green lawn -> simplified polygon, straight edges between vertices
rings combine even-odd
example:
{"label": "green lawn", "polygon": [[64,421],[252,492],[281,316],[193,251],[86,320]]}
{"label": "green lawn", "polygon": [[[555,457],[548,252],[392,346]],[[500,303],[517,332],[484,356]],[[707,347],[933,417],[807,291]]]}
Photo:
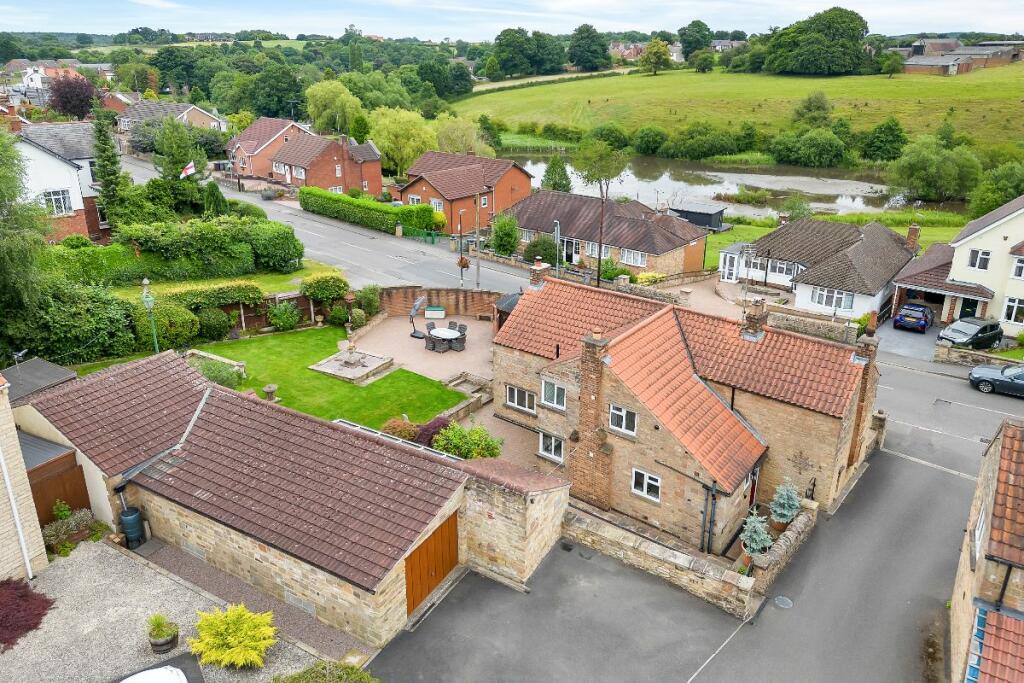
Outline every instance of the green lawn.
{"label": "green lawn", "polygon": [[[258,285],[265,293],[272,294],[298,290],[301,279],[310,275],[322,272],[337,271],[336,267],[308,259],[303,259],[303,269],[289,273],[260,273],[224,278],[216,278],[201,280],[155,282],[151,284],[150,289],[157,296],[173,291],[200,285],[214,285],[241,280],[251,281]],[[136,299],[141,295],[141,286],[112,288],[114,294],[123,298]]]}
{"label": "green lawn", "polygon": [[83,364],[72,367],[81,377],[104,369],[113,365],[127,362],[143,358],[152,355],[148,352],[143,352],[130,356],[111,359],[107,359]]}
{"label": "green lawn", "polygon": [[1020,360],[1024,361],[1024,346],[1021,346],[1014,349],[1004,350],[1006,351],[993,352],[997,355],[1016,360]]}
{"label": "green lawn", "polygon": [[1024,138],[1024,118],[1018,114],[1024,93],[1024,62],[1003,67],[980,69],[956,78],[902,74],[890,79],[885,76],[805,77],[715,72],[669,71],[653,77],[641,74],[544,85],[472,96],[453,104],[458,113],[476,118],[484,112],[513,126],[520,121],[552,122],[589,128],[607,121],[617,121],[629,130],[651,123],[672,130],[693,121],[707,120],[736,127],[745,120],[775,130],[789,125],[795,104],[810,93],[823,90],[836,107],[835,115],[848,118],[855,129],[864,129],[894,114],[910,133],[934,130],[952,110],[954,124],[984,144]]}
{"label": "green lawn", "polygon": [[570,142],[553,140],[541,137],[536,135],[510,132],[501,133],[502,150],[515,151],[555,151],[574,148],[575,144]]}
{"label": "green lawn", "polygon": [[344,331],[338,328],[325,327],[281,334],[207,344],[197,348],[228,358],[246,362],[248,377],[238,390],[255,389],[262,395],[262,388],[269,383],[278,385],[278,395],[285,406],[326,419],[344,418],[373,428],[379,428],[387,419],[405,414],[414,422],[424,422],[465,399],[463,394],[445,387],[442,383],[402,369],[396,370],[366,386],[362,387],[311,370],[307,367],[338,351],[337,342],[345,337]]}

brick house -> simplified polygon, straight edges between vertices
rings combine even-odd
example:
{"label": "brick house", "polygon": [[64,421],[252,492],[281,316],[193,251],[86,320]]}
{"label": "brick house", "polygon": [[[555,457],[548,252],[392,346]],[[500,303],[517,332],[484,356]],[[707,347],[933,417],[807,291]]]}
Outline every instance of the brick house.
{"label": "brick house", "polygon": [[192,127],[216,129],[223,132],[227,130],[227,124],[226,120],[193,104],[164,101],[141,100],[129,106],[117,117],[118,131],[122,133],[127,133],[136,125],[145,121],[161,121],[166,118],[172,118]]}
{"label": "brick house", "polygon": [[1019,420],[1006,420],[1001,426],[985,453],[962,541],[961,552],[950,608],[951,678],[955,681],[987,681],[1013,683],[1024,680],[1024,536],[1024,524],[1021,520],[1021,511],[1024,504],[1024,424]]}
{"label": "brick house", "polygon": [[135,92],[129,92],[105,90],[100,99],[103,108],[116,112],[120,114],[126,111],[129,107],[142,101],[142,94]]}
{"label": "brick house", "polygon": [[891,309],[894,290],[893,280],[916,253],[920,229],[912,225],[906,239],[880,223],[869,223],[864,226],[805,218],[789,222],[752,243],[737,243],[723,250],[719,257],[719,277],[724,282],[746,281],[793,292],[793,307],[818,314],[855,318],[874,311],[886,316]]}
{"label": "brick house", "polygon": [[98,242],[109,237],[109,227],[102,219],[97,206],[97,190],[93,174],[94,158],[94,131],[92,122],[24,124],[18,134],[16,146],[25,161],[26,169],[25,182],[27,194],[42,203],[52,217],[53,228],[48,238],[55,241],[72,234],[80,234]]}
{"label": "brick house", "polygon": [[[227,155],[232,165],[232,173],[237,176],[243,176],[275,179],[272,159],[288,142],[299,137],[313,135],[306,127],[291,120],[268,117],[260,117],[244,130],[229,140],[226,146]],[[283,170],[281,177],[276,179],[283,180]]]}
{"label": "brick house", "polygon": [[317,135],[298,135],[285,142],[271,158],[271,177],[297,187],[309,186],[318,187],[339,193],[355,189],[378,196],[382,189],[381,156],[373,142],[369,141],[361,145],[346,137],[339,141]]}
{"label": "brick house", "polygon": [[[611,259],[635,272],[649,271],[670,275],[703,271],[707,231],[682,218],[657,212],[640,202],[631,200],[627,202],[607,202],[603,240],[602,259]],[[525,246],[539,234],[554,235],[554,222],[558,220],[560,231],[560,253],[567,264],[596,267],[597,261],[601,198],[540,189],[513,205],[506,213],[516,218],[519,225],[521,246]]]}
{"label": "brick house", "polygon": [[0,580],[8,578],[22,578],[31,579],[36,572],[44,568],[48,563],[39,523],[12,413],[9,394],[10,384],[0,374],[0,460],[2,464],[0,475],[4,492],[0,504]]}
{"label": "brick house", "polygon": [[558,477],[530,472],[501,461],[465,461],[352,424],[328,422],[209,383],[174,352],[165,353],[114,367],[35,394],[15,407],[15,421],[24,432],[73,448],[84,471],[94,516],[111,523],[122,508],[114,491],[122,486],[129,505],[138,506],[149,523],[152,534],[378,648],[398,634],[414,611],[439,599],[433,590],[460,565],[505,583],[522,586],[558,538],[568,495],[568,482]]}
{"label": "brick house", "polygon": [[947,324],[964,317],[992,318],[999,321],[1006,336],[1015,336],[1024,331],[1024,195],[968,223],[948,244],[932,244],[922,256],[907,264],[896,276],[895,306],[908,302],[923,303],[934,308],[936,321]]}
{"label": "brick house", "polygon": [[86,78],[71,67],[39,65],[33,65],[27,67],[24,71],[22,77],[22,85],[28,88],[49,88],[54,79],[63,78],[82,79]]}
{"label": "brick house", "polygon": [[613,509],[657,527],[702,550],[719,553],[730,546],[750,505],[771,499],[776,486],[789,479],[807,496],[826,506],[837,502],[877,436],[870,415],[877,383],[873,339],[865,339],[861,347],[848,346],[766,327],[763,312],[754,313],[744,323],[707,315],[657,301],[544,277],[546,266],[534,266],[531,286],[522,294],[495,337],[493,353],[495,415],[538,433],[534,462],[540,469],[563,468],[572,484],[572,495],[605,509]]}
{"label": "brick house", "polygon": [[492,217],[530,195],[532,176],[514,161],[506,159],[494,159],[468,154],[455,154],[433,151],[422,155],[408,171],[409,182],[398,189],[399,200],[404,204],[430,203],[435,210],[444,214],[446,219],[446,233],[457,233],[460,222],[465,232],[490,224]]}
{"label": "brick house", "polygon": [[949,54],[932,56],[912,56],[904,62],[903,68],[905,73],[946,76],[953,76],[960,75],[970,72],[974,66],[974,61],[971,55]]}

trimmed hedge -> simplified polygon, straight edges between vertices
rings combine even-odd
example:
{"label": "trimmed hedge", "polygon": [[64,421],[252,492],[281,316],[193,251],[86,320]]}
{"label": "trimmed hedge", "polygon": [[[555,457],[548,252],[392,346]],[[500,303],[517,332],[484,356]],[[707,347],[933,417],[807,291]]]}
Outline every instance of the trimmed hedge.
{"label": "trimmed hedge", "polygon": [[228,225],[228,231],[237,241],[247,243],[252,249],[257,269],[284,273],[293,272],[301,268],[304,246],[300,240],[296,238],[292,227],[281,223],[271,221],[235,219],[234,223]]}
{"label": "trimmed hedge", "polygon": [[[168,301],[158,301],[154,305],[153,314],[159,346],[161,350],[186,347],[197,338],[199,331],[199,321],[196,315],[181,305]],[[141,303],[133,305],[134,328],[139,350],[148,350],[152,348],[152,329],[148,311]]]}
{"label": "trimmed hedge", "polygon": [[266,211],[262,208],[254,204],[234,199],[227,200],[231,215],[242,217],[249,217],[261,219],[268,219]]}
{"label": "trimmed hedge", "polygon": [[303,279],[300,288],[300,292],[315,302],[324,303],[333,303],[345,296],[349,289],[349,283],[340,273],[324,272],[311,275]]}
{"label": "trimmed hedge", "polygon": [[239,276],[256,272],[252,248],[247,244],[231,244],[220,254],[200,259],[188,257],[167,259],[156,253],[142,252],[136,257],[131,247],[121,244],[73,249],[58,245],[47,247],[39,256],[39,266],[43,272],[74,282],[115,286],[137,284],[144,278],[169,281]]}
{"label": "trimmed hedge", "polygon": [[225,305],[241,303],[254,306],[262,302],[264,298],[264,292],[253,282],[243,280],[208,286],[201,286],[187,287],[167,292],[167,298],[189,309],[218,308]]}
{"label": "trimmed hedge", "polygon": [[394,234],[396,224],[400,222],[405,227],[426,230],[433,228],[434,213],[431,205],[396,206],[362,198],[358,199],[312,187],[302,187],[299,191],[300,205],[304,210]]}

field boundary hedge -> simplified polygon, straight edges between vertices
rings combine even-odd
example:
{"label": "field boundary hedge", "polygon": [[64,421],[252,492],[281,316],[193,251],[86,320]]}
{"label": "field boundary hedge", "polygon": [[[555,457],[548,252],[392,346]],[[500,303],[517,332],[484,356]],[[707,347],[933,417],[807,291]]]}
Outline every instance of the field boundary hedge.
{"label": "field boundary hedge", "polygon": [[313,187],[302,187],[299,191],[299,201],[302,209],[310,212],[353,223],[391,234],[395,234],[397,223],[410,228],[428,230],[433,227],[434,211],[430,205],[399,206],[378,202],[372,199],[355,198]]}

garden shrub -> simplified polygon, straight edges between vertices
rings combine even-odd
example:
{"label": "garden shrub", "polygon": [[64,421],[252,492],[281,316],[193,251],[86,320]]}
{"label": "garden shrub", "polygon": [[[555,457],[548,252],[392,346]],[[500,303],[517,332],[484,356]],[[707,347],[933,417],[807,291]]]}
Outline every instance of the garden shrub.
{"label": "garden shrub", "polygon": [[228,203],[230,214],[235,216],[262,219],[268,219],[267,214],[265,210],[255,204],[235,199],[227,199]]}
{"label": "garden shrub", "polygon": [[250,306],[256,306],[264,300],[264,294],[257,284],[250,281],[240,280],[220,284],[205,286],[192,286],[168,291],[165,296],[171,300],[193,310],[241,303]]}
{"label": "garden shrub", "polygon": [[386,421],[381,427],[381,431],[396,437],[410,441],[415,439],[420,429],[419,426],[400,417],[394,417]]}
{"label": "garden shrub", "polygon": [[329,661],[320,661],[303,670],[295,673],[275,676],[270,683],[380,683],[379,679],[355,665]]}
{"label": "garden shrub", "polygon": [[798,156],[800,165],[817,168],[838,166],[843,160],[846,152],[845,144],[829,129],[816,128],[801,136]]}
{"label": "garden shrub", "polygon": [[8,578],[0,581],[0,653],[5,652],[13,647],[22,637],[38,628],[53,603],[52,599],[35,590],[23,579]]}
{"label": "garden shrub", "polygon": [[613,280],[620,275],[627,275],[630,282],[636,282],[637,276],[628,268],[622,265],[618,264],[611,258],[606,258],[601,261],[600,268],[600,278],[606,280]]}
{"label": "garden shrub", "polygon": [[344,327],[348,320],[348,309],[344,306],[336,306],[331,308],[326,318],[327,323],[333,326]]}
{"label": "garden shrub", "polygon": [[743,528],[739,537],[743,544],[744,550],[751,555],[757,555],[765,552],[772,546],[772,539],[768,531],[765,517],[758,515],[754,512],[750,512],[744,523]]}
{"label": "garden shrub", "polygon": [[149,638],[156,640],[161,640],[172,637],[177,634],[179,630],[177,625],[164,615],[160,613],[155,613],[148,618],[147,622]]}
{"label": "garden shrub", "polygon": [[611,148],[617,150],[625,148],[629,145],[629,138],[625,131],[617,123],[611,122],[594,127],[589,134],[592,138],[603,141],[608,144]]}
{"label": "garden shrub", "polygon": [[520,134],[531,135],[537,135],[540,126],[537,122],[531,121],[525,121],[517,123],[516,132]]}
{"label": "garden shrub", "polygon": [[252,249],[256,268],[261,270],[285,273],[293,272],[301,268],[305,245],[294,235],[294,229],[290,226],[274,221],[257,220],[243,222],[232,227],[233,234],[241,241],[247,242]]}
{"label": "garden shrub", "polygon": [[545,138],[570,142],[579,142],[584,137],[584,131],[580,128],[572,126],[566,126],[553,123],[545,123],[541,129],[539,134]]}
{"label": "garden shrub", "polygon": [[558,250],[553,238],[546,235],[539,235],[528,243],[524,250],[524,260],[531,265],[535,262],[537,256],[541,256],[541,261],[553,267],[558,259]]}
{"label": "garden shrub", "polygon": [[76,249],[87,248],[93,246],[93,242],[83,235],[77,233],[69,235],[61,240],[60,244],[65,247],[71,249]]}
{"label": "garden shrub", "polygon": [[433,211],[432,222],[431,228],[435,231],[443,231],[447,224],[447,218],[441,211]]}
{"label": "garden shrub", "polygon": [[18,311],[2,322],[3,336],[8,344],[17,350],[27,348],[40,357],[53,359],[63,364],[75,364],[106,357],[119,357],[133,352],[136,348],[132,304],[113,295],[105,288],[81,285],[57,279],[45,279],[41,285],[36,306]]}
{"label": "garden shrub", "polygon": [[303,279],[300,288],[300,292],[311,300],[320,303],[333,303],[339,301],[349,291],[349,285],[347,281],[339,272],[325,272],[311,275]]}
{"label": "garden shrub", "polygon": [[450,418],[439,416],[434,418],[425,424],[420,426],[416,435],[413,440],[417,443],[424,446],[431,446],[434,439],[439,433],[451,423]]}
{"label": "garden shrub", "polygon": [[196,627],[199,636],[189,640],[190,651],[199,657],[200,664],[236,668],[262,668],[266,651],[277,642],[272,612],[254,613],[241,604],[228,606],[224,611],[197,612],[198,620]]}
{"label": "garden shrub", "polygon": [[61,544],[67,541],[68,537],[73,533],[69,519],[56,519],[42,527],[42,537],[46,546],[55,550]]}
{"label": "garden shrub", "polygon": [[198,335],[200,339],[211,341],[218,341],[224,339],[228,334],[232,326],[230,318],[226,312],[219,308],[207,307],[199,310],[196,314],[198,321]]}
{"label": "garden shrub", "polygon": [[520,242],[520,234],[517,219],[513,216],[505,214],[501,214],[496,216],[493,222],[490,240],[495,253],[504,256],[508,256],[516,252]]}
{"label": "garden shrub", "polygon": [[57,499],[52,507],[52,512],[56,520],[66,520],[71,517],[72,511],[69,505],[64,501],[60,499]]}
{"label": "garden shrub", "polygon": [[241,381],[241,376],[236,368],[225,363],[206,358],[197,357],[190,359],[189,364],[203,375],[207,379],[221,386],[233,389],[237,387]]}
{"label": "garden shrub", "polygon": [[792,483],[786,482],[777,487],[769,506],[772,519],[777,522],[788,523],[794,519],[801,509],[800,496],[796,488]]}
{"label": "garden shrub", "polygon": [[350,315],[350,325],[352,329],[358,329],[366,325],[367,319],[367,315],[364,310],[357,308],[352,308]]}
{"label": "garden shrub", "polygon": [[380,310],[380,305],[381,288],[377,285],[368,285],[355,292],[355,306],[364,311],[367,317],[374,317]]}
{"label": "garden shrub", "polygon": [[636,282],[641,285],[648,286],[663,282],[666,278],[666,274],[655,272],[642,272],[636,275]]}
{"label": "garden shrub", "polygon": [[1024,332],[1022,332],[1017,335],[1016,340],[1019,346],[1024,346]]}
{"label": "garden shrub", "polygon": [[287,301],[270,305],[267,310],[267,320],[276,331],[286,331],[295,329],[298,324],[301,317],[299,310],[293,302]]}
{"label": "garden shrub", "polygon": [[40,256],[38,263],[43,272],[74,282],[86,284],[103,284],[113,286],[138,284],[144,278],[168,281],[238,276],[256,272],[251,248],[246,244],[234,244],[227,247],[224,254],[207,256],[201,259],[191,258],[167,259],[155,253],[141,252],[137,257],[130,246],[119,244],[106,246],[97,246],[87,249],[69,249],[59,245],[46,248]]}
{"label": "garden shrub", "polygon": [[437,434],[432,441],[432,447],[439,450],[463,459],[493,458],[499,456],[501,452],[502,439],[490,435],[484,427],[476,425],[468,429],[456,423],[451,423]]}
{"label": "garden shrub", "polygon": [[304,210],[394,234],[396,224],[400,222],[405,227],[422,230],[432,229],[434,212],[429,203],[409,206],[395,206],[363,198],[357,199],[329,192],[320,188],[302,187],[299,191],[300,205]]}
{"label": "garden shrub", "polygon": [[[182,305],[170,301],[157,300],[152,313],[156,328],[158,344],[161,350],[185,348],[197,338],[199,328],[198,317]],[[148,350],[152,348],[152,328],[149,313],[141,303],[133,305],[134,326],[138,350]]]}
{"label": "garden shrub", "polygon": [[653,155],[657,153],[659,149],[668,139],[668,133],[663,129],[656,126],[645,126],[637,130],[634,134],[632,140],[632,145],[634,149],[638,154],[649,155]]}

